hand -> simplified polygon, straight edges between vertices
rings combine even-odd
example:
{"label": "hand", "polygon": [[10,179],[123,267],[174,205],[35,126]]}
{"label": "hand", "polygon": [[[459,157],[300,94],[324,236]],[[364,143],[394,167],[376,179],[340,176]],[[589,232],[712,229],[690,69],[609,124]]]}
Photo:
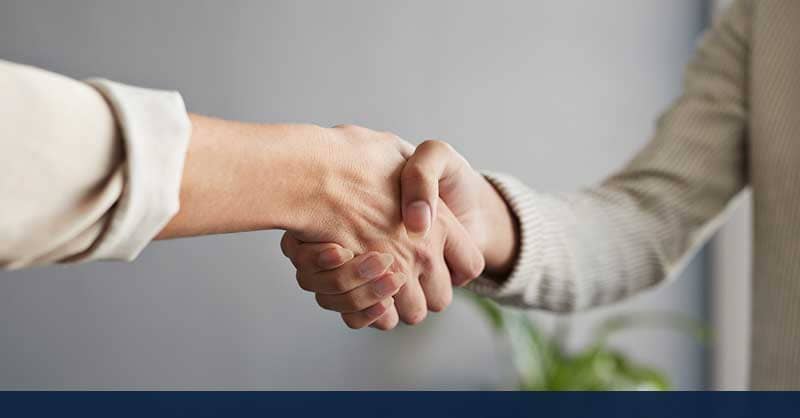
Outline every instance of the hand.
{"label": "hand", "polygon": [[[401,177],[401,182],[404,223],[409,231],[423,234],[430,230],[430,212],[435,216],[440,206],[440,200],[444,202],[467,231],[482,253],[486,263],[486,276],[502,278],[509,274],[516,256],[519,237],[517,221],[504,200],[493,186],[447,143],[435,140],[428,140],[419,145],[404,167]],[[471,279],[455,275],[454,280],[455,285],[465,285]],[[451,267],[457,266],[457,261],[446,259]]]}
{"label": "hand", "polygon": [[[228,121],[191,114],[192,131],[180,186],[180,209],[158,235],[159,239],[211,234],[273,229],[289,230],[289,237],[308,242],[332,242],[360,253],[370,249],[392,255],[391,269],[372,279],[382,280],[386,275],[389,289],[396,288],[397,309],[387,304],[387,312],[378,321],[377,327],[391,328],[398,320],[391,321],[392,314],[409,323],[419,322],[426,315],[426,308],[441,310],[450,302],[451,294],[449,271],[443,259],[456,260],[450,269],[457,277],[476,275],[484,268],[480,252],[470,241],[467,233],[448,211],[430,220],[430,235],[424,240],[412,240],[403,225],[399,203],[399,175],[406,158],[413,152],[413,147],[393,135],[352,126],[325,129],[309,125],[266,125]],[[341,304],[320,296],[320,303],[339,312],[364,307],[355,303]],[[301,268],[298,278],[306,271]]]}
{"label": "hand", "polygon": [[[397,308],[389,305],[376,326],[390,329],[398,321],[391,316],[413,324],[424,318],[428,308],[438,310],[449,304],[451,296],[449,271],[443,259],[443,253],[469,271],[456,273],[462,275],[477,274],[484,267],[480,252],[470,241],[466,232],[449,212],[431,220],[431,232],[426,240],[411,240],[403,226],[400,206],[399,175],[406,158],[414,148],[391,134],[350,126],[325,129],[310,125],[251,124],[205,117],[191,114],[192,132],[180,187],[180,210],[158,235],[159,239],[211,234],[273,229],[289,231],[287,236],[308,242],[332,242],[361,254],[369,250],[391,254],[391,267],[371,279],[389,281],[388,289],[396,289]],[[324,290],[318,290],[320,303],[331,309],[351,313],[363,307],[358,303],[341,303]],[[301,267],[298,278],[311,274]]]}
{"label": "hand", "polygon": [[[519,237],[517,221],[503,199],[494,187],[448,144],[440,141],[428,140],[418,146],[406,163],[401,175],[404,224],[411,233],[425,236],[430,231],[432,218],[436,217],[442,208],[450,210],[466,230],[483,255],[486,269],[483,273],[489,277],[501,279],[509,274],[516,256]],[[474,278],[474,272],[461,277],[460,272],[470,270],[460,265],[458,259],[446,257],[447,262],[453,272],[453,284],[459,286],[464,285]],[[341,269],[337,274],[347,274],[347,269]]]}
{"label": "hand", "polygon": [[[431,232],[431,219],[438,217],[440,211],[452,211],[480,249],[486,260],[486,276],[501,279],[508,275],[516,255],[518,238],[516,221],[503,199],[489,182],[477,172],[448,144],[438,141],[426,141],[416,149],[404,166],[401,177],[405,224],[409,230],[424,236]],[[284,243],[291,248],[291,257],[301,271],[314,272],[305,279],[309,282],[318,284],[335,282],[340,283],[354,282],[359,260],[352,260],[352,253],[336,244],[304,244],[285,236]],[[374,319],[365,312],[360,318],[344,317],[346,323],[358,329]],[[454,273],[452,278],[455,285],[464,285],[477,275],[473,271],[464,276]],[[446,257],[447,264],[455,271],[464,271],[456,268],[462,260]],[[391,315],[384,315],[372,326],[385,330],[384,323]],[[374,310],[369,313],[378,316],[384,307],[373,304]],[[324,259],[315,257],[326,250],[332,256]],[[358,294],[344,292],[341,297],[359,298]]]}
{"label": "hand", "polygon": [[[345,126],[324,130],[322,134],[323,146],[309,148],[323,153],[308,158],[320,167],[316,170],[303,170],[314,173],[308,183],[314,190],[298,208],[298,220],[285,236],[281,247],[298,269],[298,282],[302,288],[316,293],[318,303],[324,308],[340,312],[348,326],[358,328],[375,323],[376,328],[389,329],[395,326],[398,318],[412,325],[424,319],[428,309],[439,312],[450,303],[452,296],[450,269],[456,277],[474,278],[483,270],[483,260],[478,248],[472,244],[468,234],[444,205],[428,219],[429,227],[425,237],[414,239],[408,235],[403,225],[400,207],[400,172],[412,148],[395,136],[352,126]],[[351,268],[328,270],[345,262],[353,256],[353,252],[361,255],[348,264]],[[304,246],[300,243],[336,243],[332,244]],[[448,270],[444,258],[455,262]],[[326,256],[335,262],[319,263]],[[394,306],[389,300],[393,295],[395,300]]]}

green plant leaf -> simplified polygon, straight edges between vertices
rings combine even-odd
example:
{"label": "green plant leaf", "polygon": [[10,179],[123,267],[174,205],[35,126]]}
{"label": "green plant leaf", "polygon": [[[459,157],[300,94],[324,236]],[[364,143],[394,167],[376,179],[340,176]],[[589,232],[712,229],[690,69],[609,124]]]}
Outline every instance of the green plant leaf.
{"label": "green plant leaf", "polygon": [[502,331],[504,327],[504,313],[498,305],[489,299],[484,297],[478,296],[472,293],[466,293],[488,320],[493,329],[497,332]]}
{"label": "green plant leaf", "polygon": [[690,335],[702,343],[708,339],[708,332],[702,324],[682,314],[665,312],[652,312],[620,315],[601,322],[595,329],[596,340],[587,348],[574,354],[568,353],[562,341],[568,330],[568,322],[561,323],[556,336],[550,336],[542,332],[535,322],[523,313],[504,309],[488,299],[469,294],[470,298],[487,319],[495,332],[504,336],[509,343],[512,360],[519,379],[519,389],[525,390],[669,390],[670,386],[667,376],[657,369],[634,363],[622,353],[607,348],[606,342],[611,335],[622,330],[633,328],[663,328],[674,329]]}

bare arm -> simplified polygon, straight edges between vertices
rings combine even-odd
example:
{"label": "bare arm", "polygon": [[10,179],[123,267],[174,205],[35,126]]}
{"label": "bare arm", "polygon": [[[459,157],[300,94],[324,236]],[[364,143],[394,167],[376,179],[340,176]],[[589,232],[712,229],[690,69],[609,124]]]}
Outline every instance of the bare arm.
{"label": "bare arm", "polygon": [[[408,145],[394,135],[353,126],[325,129],[310,125],[275,125],[242,123],[187,114],[179,94],[138,88],[99,79],[84,83],[39,69],[0,61],[0,160],[4,168],[0,189],[4,204],[0,218],[0,267],[15,268],[54,263],[111,259],[132,260],[153,239],[281,228],[304,242],[336,242],[361,255],[367,267],[361,269],[369,304],[335,296],[323,297],[320,304],[343,313],[348,324],[360,327],[375,323],[382,329],[392,328],[399,319],[414,324],[425,317],[428,308],[441,310],[451,302],[450,273],[473,277],[482,269],[482,256],[453,216],[445,210],[434,220],[430,236],[421,241],[411,239],[402,224],[399,200],[399,174],[408,153]],[[448,269],[443,254],[471,261]],[[365,256],[376,250],[390,255],[375,259]]]}
{"label": "bare arm", "polygon": [[185,161],[180,190],[181,209],[158,235],[157,239],[272,229],[299,230],[306,215],[303,211],[316,192],[318,178],[312,171],[321,176],[325,168],[314,154],[320,142],[325,141],[323,129],[309,125],[275,125],[240,123],[190,114],[192,133]]}

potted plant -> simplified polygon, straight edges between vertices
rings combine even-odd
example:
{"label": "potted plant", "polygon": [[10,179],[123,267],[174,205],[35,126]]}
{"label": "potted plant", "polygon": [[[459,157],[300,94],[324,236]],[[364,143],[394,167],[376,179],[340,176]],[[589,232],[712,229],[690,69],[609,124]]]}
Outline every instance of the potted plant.
{"label": "potted plant", "polygon": [[681,314],[665,312],[651,312],[620,315],[604,320],[593,328],[593,340],[587,347],[575,352],[567,351],[564,340],[569,326],[568,321],[561,321],[551,335],[544,334],[533,320],[521,312],[503,308],[488,299],[472,295],[471,297],[498,336],[505,338],[508,342],[520,390],[551,390],[555,391],[578,390],[670,390],[669,378],[660,370],[633,362],[623,353],[608,346],[608,338],[616,332],[634,327],[666,327],[687,333],[703,343],[707,338],[705,327],[698,322]]}

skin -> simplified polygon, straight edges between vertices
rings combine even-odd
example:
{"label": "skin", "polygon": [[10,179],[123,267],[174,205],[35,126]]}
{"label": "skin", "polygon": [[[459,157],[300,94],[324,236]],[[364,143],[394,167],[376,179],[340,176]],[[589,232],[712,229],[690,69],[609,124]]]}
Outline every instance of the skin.
{"label": "skin", "polygon": [[[519,242],[519,226],[510,209],[497,191],[484,177],[470,167],[467,161],[447,144],[440,141],[426,141],[417,147],[404,166],[401,173],[403,216],[407,230],[416,236],[424,237],[433,233],[434,224],[430,221],[437,218],[442,211],[452,212],[480,250],[485,262],[484,275],[501,283],[510,273],[517,255]],[[317,293],[332,283],[352,282],[355,270],[352,265],[359,261],[351,257],[346,249],[333,244],[305,243],[288,235],[284,239],[285,254],[292,259],[298,270],[298,277],[303,277],[303,289]],[[460,263],[465,260],[454,257],[446,260],[453,272],[453,285],[463,285],[471,280],[471,275],[460,277]],[[341,296],[355,300],[363,297],[363,293],[353,290]],[[318,257],[322,252],[337,253],[340,257]],[[345,322],[354,321],[342,315]],[[382,304],[390,303],[387,299],[383,299]],[[382,316],[376,324],[382,324]],[[366,320],[355,323],[362,325]],[[376,308],[373,315],[381,309]]]}
{"label": "skin", "polygon": [[[180,194],[181,209],[156,238],[163,239],[211,234],[273,229],[286,230],[281,248],[298,268],[297,280],[300,286],[315,293],[320,306],[341,313],[345,323],[354,328],[372,325],[380,329],[391,329],[401,320],[412,325],[424,319],[428,310],[444,310],[452,298],[451,271],[455,277],[473,279],[484,269],[483,257],[465,229],[444,204],[429,218],[425,236],[408,232],[403,222],[400,195],[401,172],[414,148],[394,135],[355,126],[326,128],[310,125],[270,125],[242,123],[190,115],[193,128],[184,168]],[[299,242],[318,243],[314,253],[297,254]],[[348,272],[348,279],[327,280],[333,273]],[[446,265],[445,258],[455,263],[451,266]],[[335,268],[346,262],[347,268]],[[314,268],[299,268],[313,264]]]}

